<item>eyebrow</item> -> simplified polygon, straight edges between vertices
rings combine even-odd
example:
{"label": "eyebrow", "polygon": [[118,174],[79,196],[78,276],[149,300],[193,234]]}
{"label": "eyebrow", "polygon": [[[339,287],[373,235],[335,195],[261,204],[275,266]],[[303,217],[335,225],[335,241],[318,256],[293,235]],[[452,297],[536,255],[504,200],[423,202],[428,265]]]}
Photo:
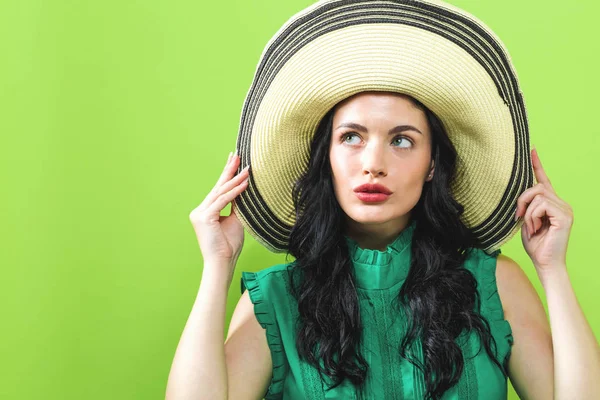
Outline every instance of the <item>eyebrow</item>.
{"label": "eyebrow", "polygon": [[[400,125],[391,129],[388,133],[388,135],[399,133],[409,130],[412,130],[422,134],[420,130],[415,127],[411,125]],[[359,124],[350,122],[348,123],[343,123],[338,126],[336,130],[340,128],[345,127],[353,129],[364,132],[368,132],[367,128]]]}

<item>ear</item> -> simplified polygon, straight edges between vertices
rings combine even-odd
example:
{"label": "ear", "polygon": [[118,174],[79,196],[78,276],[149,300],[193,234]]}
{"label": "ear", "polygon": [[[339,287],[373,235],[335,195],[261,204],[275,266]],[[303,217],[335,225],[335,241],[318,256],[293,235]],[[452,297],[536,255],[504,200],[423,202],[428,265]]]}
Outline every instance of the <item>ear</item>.
{"label": "ear", "polygon": [[435,169],[435,162],[433,159],[431,162],[430,168],[426,181],[431,181],[433,177]]}

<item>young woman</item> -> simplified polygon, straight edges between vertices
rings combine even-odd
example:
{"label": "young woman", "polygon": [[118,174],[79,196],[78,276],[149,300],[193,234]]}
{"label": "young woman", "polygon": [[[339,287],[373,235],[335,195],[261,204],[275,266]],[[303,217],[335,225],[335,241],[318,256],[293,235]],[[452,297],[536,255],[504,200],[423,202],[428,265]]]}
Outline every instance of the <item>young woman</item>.
{"label": "young woman", "polygon": [[[169,377],[167,399],[324,399],[505,399],[508,377],[522,399],[600,399],[600,350],[576,299],[566,270],[566,250],[573,219],[572,208],[555,193],[535,150],[530,155],[524,106],[515,75],[498,42],[487,28],[463,11],[437,1],[321,1],[291,18],[266,47],[245,105],[238,145],[241,157],[231,155],[216,186],[190,215],[205,262],[199,293],[181,339]],[[242,275],[243,293],[232,318],[226,341],[222,344],[226,298],[243,242],[244,228],[271,250],[288,252],[296,260]],[[547,294],[550,323],[534,288],[518,264],[498,250],[520,227],[522,240]],[[221,217],[219,212],[234,199],[231,216]]]}

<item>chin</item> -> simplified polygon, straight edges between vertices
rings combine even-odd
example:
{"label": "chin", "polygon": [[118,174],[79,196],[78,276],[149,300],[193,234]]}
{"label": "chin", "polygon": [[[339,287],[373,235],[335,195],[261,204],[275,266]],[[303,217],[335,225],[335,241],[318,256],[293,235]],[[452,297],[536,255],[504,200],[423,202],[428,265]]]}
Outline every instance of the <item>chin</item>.
{"label": "chin", "polygon": [[389,205],[377,204],[379,205],[363,205],[354,207],[346,213],[351,219],[358,223],[365,224],[381,224],[399,217],[396,215],[392,215],[389,211]]}

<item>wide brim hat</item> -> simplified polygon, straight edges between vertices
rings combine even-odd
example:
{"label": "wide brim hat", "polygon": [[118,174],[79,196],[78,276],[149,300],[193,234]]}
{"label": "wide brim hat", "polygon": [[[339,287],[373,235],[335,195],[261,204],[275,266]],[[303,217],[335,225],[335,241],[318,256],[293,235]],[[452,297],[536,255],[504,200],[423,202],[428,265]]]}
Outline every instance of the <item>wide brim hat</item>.
{"label": "wide brim hat", "polygon": [[438,116],[458,153],[457,176],[451,187],[453,197],[465,207],[461,220],[478,237],[487,253],[495,252],[519,230],[523,219],[515,221],[516,201],[522,192],[536,183],[531,162],[528,124],[524,100],[511,59],[503,43],[484,23],[465,11],[439,0],[341,0],[322,0],[293,15],[268,42],[261,55],[243,106],[236,146],[241,159],[239,170],[250,164],[250,176],[247,188],[234,200],[237,215],[245,229],[260,243],[273,252],[285,252],[288,247],[289,234],[296,220],[291,190],[308,165],[311,141],[320,121],[333,106],[354,94],[365,91],[382,91],[403,93],[417,99]]}

